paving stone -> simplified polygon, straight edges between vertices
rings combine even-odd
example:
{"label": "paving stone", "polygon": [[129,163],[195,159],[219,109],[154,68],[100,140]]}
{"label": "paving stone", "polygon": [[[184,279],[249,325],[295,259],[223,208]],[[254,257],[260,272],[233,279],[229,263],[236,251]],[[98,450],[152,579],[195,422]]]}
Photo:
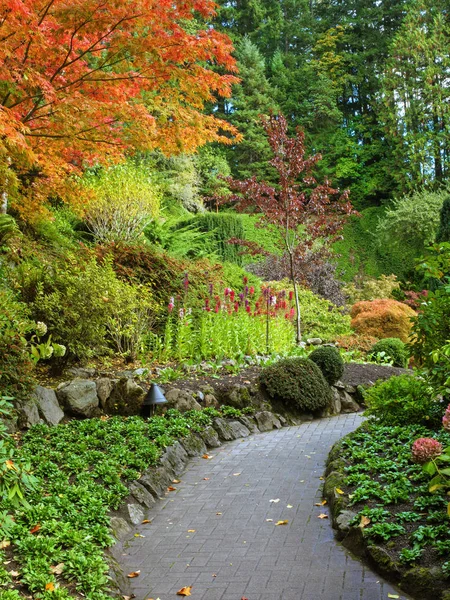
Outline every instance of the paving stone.
{"label": "paving stone", "polygon": [[[140,568],[141,576],[129,582],[137,600],[151,598],[174,599],[180,587],[192,585],[192,600],[236,600],[244,597],[254,600],[379,600],[387,598],[388,593],[398,594],[400,600],[409,598],[356,560],[336,542],[329,520],[317,519],[318,514],[328,508],[314,506],[321,497],[322,478],[326,457],[333,443],[357,427],[362,421],[361,414],[348,414],[307,422],[295,427],[286,427],[236,440],[213,450],[209,460],[196,457],[190,461],[175,494],[162,502],[156,502],[151,511],[151,536],[144,525],[134,529],[146,538],[135,538],[130,534],[111,549],[126,573]],[[186,457],[178,448],[177,457],[171,456],[173,468],[179,470]],[[288,525],[276,526],[276,521],[287,519]]]}

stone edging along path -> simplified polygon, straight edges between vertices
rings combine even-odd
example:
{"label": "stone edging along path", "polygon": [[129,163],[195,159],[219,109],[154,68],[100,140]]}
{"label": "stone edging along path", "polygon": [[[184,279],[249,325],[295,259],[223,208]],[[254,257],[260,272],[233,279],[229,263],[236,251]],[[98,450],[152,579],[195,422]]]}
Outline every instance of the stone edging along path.
{"label": "stone edging along path", "polygon": [[[191,457],[187,470],[188,452],[178,443],[166,452],[159,467],[141,477],[138,490],[132,489],[135,507],[123,506],[129,516],[114,514],[112,524],[121,540],[110,549],[116,572],[122,574],[119,583],[122,594],[144,600],[148,598],[167,600],[178,598],[177,591],[184,587],[190,589],[192,600],[378,600],[393,597],[405,600],[405,596],[348,554],[335,540],[329,520],[319,516],[328,514],[328,507],[320,505],[324,465],[331,445],[361,424],[360,413],[311,421],[298,426],[281,428],[252,436],[249,427],[232,442],[212,449],[207,459],[199,455]],[[175,490],[167,492],[169,472],[180,483],[172,484]],[[143,490],[148,492],[151,499],[144,495],[138,503],[135,495]],[[237,426],[225,421],[229,435]],[[155,503],[151,489],[163,499]],[[131,572],[139,572],[137,577],[126,578]],[[151,511],[143,510],[144,499]],[[135,525],[130,526],[130,514],[134,517]],[[151,523],[141,524],[144,519],[151,519]]]}

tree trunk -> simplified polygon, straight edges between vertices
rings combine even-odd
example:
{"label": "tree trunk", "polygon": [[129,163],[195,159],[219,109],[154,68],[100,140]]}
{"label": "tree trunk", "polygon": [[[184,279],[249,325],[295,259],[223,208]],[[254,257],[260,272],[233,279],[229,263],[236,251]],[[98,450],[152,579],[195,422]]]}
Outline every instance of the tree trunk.
{"label": "tree trunk", "polygon": [[7,214],[8,204],[8,195],[6,191],[3,191],[1,195],[0,210],[0,214]]}
{"label": "tree trunk", "polygon": [[299,299],[298,294],[298,290],[297,283],[295,278],[294,261],[294,257],[292,251],[289,251],[290,271],[290,275],[294,290],[294,294],[296,309],[296,342],[298,346],[302,340],[301,333],[301,316]]}

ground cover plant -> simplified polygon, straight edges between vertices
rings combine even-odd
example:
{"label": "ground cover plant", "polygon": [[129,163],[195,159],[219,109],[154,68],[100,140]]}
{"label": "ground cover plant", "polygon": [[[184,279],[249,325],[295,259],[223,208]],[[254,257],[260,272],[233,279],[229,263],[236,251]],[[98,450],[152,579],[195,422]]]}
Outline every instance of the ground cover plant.
{"label": "ground cover plant", "polygon": [[[358,513],[352,524],[360,527],[367,544],[381,546],[386,555],[384,566],[393,570],[400,568],[437,566],[439,571],[435,578],[437,585],[447,590],[450,583],[450,546],[449,542],[450,516],[447,510],[448,500],[445,489],[440,488],[430,491],[430,476],[410,451],[415,438],[431,438],[444,447],[450,445],[450,434],[443,429],[434,431],[418,425],[392,426],[372,421],[366,423],[355,432],[343,439],[339,458],[345,462],[345,483],[340,491],[348,497],[351,510]],[[426,580],[420,581],[420,571],[418,571],[418,586],[427,584]]]}
{"label": "ground cover plant", "polygon": [[[0,443],[1,457],[0,463],[12,486],[19,475],[31,478],[25,494],[26,505],[19,503],[13,494],[2,493],[0,509],[1,558],[11,561],[0,567],[0,598],[19,598],[11,589],[19,587],[24,592],[38,598],[64,598],[82,595],[91,600],[104,600],[109,597],[108,566],[104,558],[104,550],[113,543],[109,529],[108,511],[119,507],[123,499],[128,495],[127,482],[137,479],[146,468],[156,463],[163,449],[178,439],[202,430],[211,423],[213,416],[238,417],[242,412],[230,407],[223,407],[221,412],[211,408],[182,414],[175,410],[168,410],[164,416],[156,416],[147,421],[139,417],[116,417],[75,421],[54,427],[39,424],[21,437],[19,447],[13,452],[13,442]],[[9,517],[14,509],[14,521]]]}

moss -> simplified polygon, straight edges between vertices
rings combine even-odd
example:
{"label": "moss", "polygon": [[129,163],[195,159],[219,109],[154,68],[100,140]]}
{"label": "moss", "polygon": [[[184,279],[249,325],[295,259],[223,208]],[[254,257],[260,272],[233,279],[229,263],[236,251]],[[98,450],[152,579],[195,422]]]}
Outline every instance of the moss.
{"label": "moss", "polygon": [[382,574],[389,575],[393,575],[398,576],[399,572],[398,564],[392,559],[387,551],[383,548],[379,546],[375,545],[371,545],[367,547],[366,551],[371,560],[376,564],[377,568]]}

